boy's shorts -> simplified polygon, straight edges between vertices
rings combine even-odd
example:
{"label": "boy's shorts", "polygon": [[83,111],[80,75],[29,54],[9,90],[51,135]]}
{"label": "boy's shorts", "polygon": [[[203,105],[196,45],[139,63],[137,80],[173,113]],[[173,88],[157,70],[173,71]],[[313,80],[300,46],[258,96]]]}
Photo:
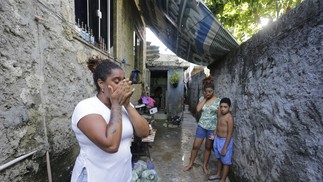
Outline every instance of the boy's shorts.
{"label": "boy's shorts", "polygon": [[232,163],[232,155],[233,143],[233,139],[231,139],[228,146],[226,151],[226,155],[224,156],[221,155],[221,152],[226,140],[226,138],[221,138],[216,135],[214,141],[213,145],[215,157],[218,159],[222,159],[221,160],[224,165],[231,165]]}
{"label": "boy's shorts", "polygon": [[196,134],[195,138],[205,138],[209,139],[210,135],[213,134],[214,130],[209,130],[205,129],[198,125],[196,130]]}

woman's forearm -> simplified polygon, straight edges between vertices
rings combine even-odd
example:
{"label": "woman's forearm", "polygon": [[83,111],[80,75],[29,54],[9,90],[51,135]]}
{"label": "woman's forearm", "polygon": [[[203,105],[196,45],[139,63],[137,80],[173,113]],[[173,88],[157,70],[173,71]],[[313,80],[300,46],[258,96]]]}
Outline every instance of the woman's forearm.
{"label": "woman's forearm", "polygon": [[126,106],[125,107],[128,113],[128,115],[132,124],[133,125],[136,136],[141,137],[145,137],[149,135],[149,128],[147,120],[139,114],[135,108],[130,104],[129,104]]}
{"label": "woman's forearm", "polygon": [[122,106],[120,105],[116,105],[111,107],[111,113],[110,120],[107,126],[106,132],[107,144],[105,150],[111,152],[117,152],[120,144],[122,131]]}
{"label": "woman's forearm", "polygon": [[80,119],[80,120],[77,125],[80,130],[94,143],[103,150],[109,153],[114,153],[118,151],[121,139],[122,127],[121,105],[113,106],[111,108],[111,112],[110,119],[108,125],[102,116],[98,114],[91,114],[87,115]]}
{"label": "woman's forearm", "polygon": [[206,101],[205,97],[203,100],[199,102],[196,108],[196,111],[199,112],[201,111],[206,102]]}

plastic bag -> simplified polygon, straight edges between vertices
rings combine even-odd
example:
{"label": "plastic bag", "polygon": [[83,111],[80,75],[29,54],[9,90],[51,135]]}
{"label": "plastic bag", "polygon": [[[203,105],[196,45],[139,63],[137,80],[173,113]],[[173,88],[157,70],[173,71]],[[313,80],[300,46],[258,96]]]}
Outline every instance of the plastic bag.
{"label": "plastic bag", "polygon": [[136,182],[140,180],[138,180],[139,178],[137,174],[136,171],[133,170],[132,173],[132,177],[131,182]]}
{"label": "plastic bag", "polygon": [[140,182],[157,182],[158,180],[158,176],[156,171],[152,169],[148,169],[148,170],[143,171],[141,175],[141,179]]}
{"label": "plastic bag", "polygon": [[135,171],[139,178],[141,177],[143,171],[147,169],[147,165],[146,162],[142,161],[143,160],[138,160],[135,164],[134,162],[134,166],[133,171]]}

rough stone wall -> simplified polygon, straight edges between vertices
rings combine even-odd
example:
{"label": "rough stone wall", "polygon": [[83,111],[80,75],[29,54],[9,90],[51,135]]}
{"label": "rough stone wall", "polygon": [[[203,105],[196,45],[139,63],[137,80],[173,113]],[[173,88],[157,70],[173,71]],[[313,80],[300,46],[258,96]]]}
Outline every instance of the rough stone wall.
{"label": "rough stone wall", "polygon": [[[46,162],[45,153],[49,152],[51,162],[53,181],[69,181],[70,174],[78,151],[78,146],[73,132],[70,127],[70,119],[75,106],[80,100],[95,95],[95,90],[91,73],[87,68],[85,62],[89,56],[96,55],[107,57],[108,55],[86,44],[73,36],[74,22],[74,0],[63,1],[59,0],[48,1],[44,0],[31,1],[9,0],[0,1],[0,92],[0,166],[20,156],[35,150],[38,150],[34,155],[5,169],[0,172],[0,181],[29,181],[40,182],[47,181]],[[132,45],[132,37],[129,41],[125,40],[121,43]],[[122,50],[128,55],[132,54],[132,49]],[[132,19],[128,20],[123,23],[132,25]],[[124,33],[129,37],[126,31],[120,30],[120,34]],[[128,58],[130,65],[133,59]],[[37,22],[35,16],[39,17]]]}
{"label": "rough stone wall", "polygon": [[[235,120],[234,138],[235,142],[234,147],[233,164],[231,168],[235,175],[236,181],[323,181],[323,67],[323,14],[323,2],[319,0],[307,0],[243,44],[239,48],[228,55],[220,62],[209,66],[212,75],[215,79],[216,89],[216,95],[220,97],[229,97],[232,101],[232,109]],[[190,90],[195,90],[190,99],[192,102],[198,93],[197,88],[203,73],[193,78]]]}

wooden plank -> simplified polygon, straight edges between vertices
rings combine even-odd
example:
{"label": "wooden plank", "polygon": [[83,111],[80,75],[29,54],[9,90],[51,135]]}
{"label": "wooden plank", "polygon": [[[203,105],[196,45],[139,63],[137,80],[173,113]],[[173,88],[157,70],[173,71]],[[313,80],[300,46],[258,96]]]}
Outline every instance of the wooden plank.
{"label": "wooden plank", "polygon": [[[143,137],[141,142],[150,143],[150,142],[154,142],[155,137],[157,129],[152,129],[151,134],[148,136],[144,138]],[[133,137],[131,141],[132,141],[133,143],[134,139]]]}
{"label": "wooden plank", "polygon": [[154,142],[155,137],[156,133],[156,131],[158,130],[154,129],[152,130],[150,135],[142,139],[142,142]]}

